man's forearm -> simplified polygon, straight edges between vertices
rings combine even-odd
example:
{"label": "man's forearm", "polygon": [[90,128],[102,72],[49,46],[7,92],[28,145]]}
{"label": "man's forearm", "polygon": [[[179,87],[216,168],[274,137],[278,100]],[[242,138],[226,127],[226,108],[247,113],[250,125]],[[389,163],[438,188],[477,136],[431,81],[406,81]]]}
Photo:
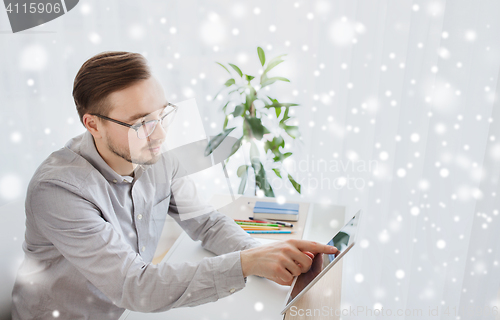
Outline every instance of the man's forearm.
{"label": "man's forearm", "polygon": [[202,247],[218,255],[259,246],[260,242],[252,237],[247,233],[229,217],[215,210],[212,212],[196,217],[182,221],[176,215],[172,215],[193,240],[202,240]]}
{"label": "man's forearm", "polygon": [[247,249],[261,245],[259,241],[253,238],[247,233],[229,217],[217,211],[211,212],[212,218],[216,217],[215,222],[205,235],[204,239],[202,241],[202,246],[206,249],[218,255],[235,251]]}

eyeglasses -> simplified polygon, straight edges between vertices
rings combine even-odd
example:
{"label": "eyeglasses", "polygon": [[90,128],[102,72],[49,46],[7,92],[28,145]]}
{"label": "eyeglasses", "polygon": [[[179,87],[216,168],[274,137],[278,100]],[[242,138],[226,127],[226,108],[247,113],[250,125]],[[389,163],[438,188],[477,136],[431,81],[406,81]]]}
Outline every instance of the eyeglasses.
{"label": "eyeglasses", "polygon": [[120,121],[98,114],[90,114],[98,117],[127,127],[135,130],[139,139],[145,139],[151,135],[154,131],[158,122],[161,122],[162,127],[165,129],[171,124],[178,108],[175,104],[168,103],[166,107],[162,110],[162,114],[159,119],[149,120],[144,120],[140,122],[133,125],[128,124],[124,122]]}

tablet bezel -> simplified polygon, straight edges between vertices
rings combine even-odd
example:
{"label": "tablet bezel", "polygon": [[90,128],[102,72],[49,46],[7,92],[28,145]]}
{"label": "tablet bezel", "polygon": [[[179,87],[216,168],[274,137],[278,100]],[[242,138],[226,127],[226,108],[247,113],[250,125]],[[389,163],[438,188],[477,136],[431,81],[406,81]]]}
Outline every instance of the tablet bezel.
{"label": "tablet bezel", "polygon": [[[359,210],[353,217],[349,219],[348,223],[354,218],[356,217],[358,221],[358,226],[357,224],[355,235],[349,239],[348,246],[326,267],[292,300],[287,304],[287,300],[288,301],[297,280],[298,276],[295,276],[286,297],[284,309],[282,310],[280,314],[284,314],[293,304],[296,301],[315,284],[318,280],[322,278],[325,273],[329,270],[354,246],[356,237],[358,232],[359,221],[361,214],[362,210]],[[346,223],[331,239],[332,239],[347,225]]]}

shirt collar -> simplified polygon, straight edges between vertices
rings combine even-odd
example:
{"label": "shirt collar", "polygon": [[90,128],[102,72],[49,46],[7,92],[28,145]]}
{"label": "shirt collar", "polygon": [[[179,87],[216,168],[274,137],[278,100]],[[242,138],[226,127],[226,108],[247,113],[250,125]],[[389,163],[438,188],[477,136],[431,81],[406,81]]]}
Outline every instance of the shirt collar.
{"label": "shirt collar", "polygon": [[85,131],[84,133],[70,140],[65,147],[66,147],[77,153],[84,158],[90,163],[109,181],[113,183],[131,183],[139,178],[151,165],[137,165],[134,171],[134,177],[128,176],[123,176],[117,173],[106,163],[97,150],[95,144],[93,136],[89,131]]}

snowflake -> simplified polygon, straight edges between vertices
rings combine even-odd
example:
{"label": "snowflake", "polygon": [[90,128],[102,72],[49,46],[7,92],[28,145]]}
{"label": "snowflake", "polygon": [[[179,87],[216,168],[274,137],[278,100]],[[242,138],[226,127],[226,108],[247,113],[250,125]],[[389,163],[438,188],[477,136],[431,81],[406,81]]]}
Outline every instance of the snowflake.
{"label": "snowflake", "polygon": [[20,55],[20,69],[28,71],[39,71],[44,70],[47,65],[48,61],[48,54],[46,50],[43,46],[35,44],[36,45],[30,45],[24,48]]}
{"label": "snowflake", "polygon": [[263,310],[264,308],[264,304],[261,302],[256,302],[254,306],[254,309],[259,312]]}
{"label": "snowflake", "polygon": [[395,274],[396,278],[401,279],[403,279],[405,276],[405,272],[403,270],[399,269],[400,270],[397,270]]}
{"label": "snowflake", "polygon": [[415,143],[419,141],[420,139],[420,138],[419,134],[415,133],[413,133],[412,135],[411,133],[410,140]]}
{"label": "snowflake", "polygon": [[362,283],[364,281],[364,277],[363,274],[359,273],[357,274],[356,274],[354,278],[355,282],[360,283]]}
{"label": "snowflake", "polygon": [[145,30],[144,27],[138,24],[135,24],[131,26],[128,31],[129,31],[129,36],[133,39],[138,40],[142,39],[145,34]]}
{"label": "snowflake", "polygon": [[20,179],[17,175],[11,174],[9,174],[0,179],[0,197],[1,197],[7,200],[10,200],[18,198],[21,194],[22,193],[23,185],[21,178]]}
{"label": "snowflake", "polygon": [[406,175],[406,170],[403,168],[401,168],[397,170],[397,176],[401,178],[405,177]]}
{"label": "snowflake", "polygon": [[475,40],[477,36],[475,32],[476,31],[471,30],[467,30],[469,31],[466,31],[464,36],[466,41],[471,42],[475,41]]}
{"label": "snowflake", "polygon": [[92,10],[91,6],[87,3],[82,3],[80,7],[80,11],[82,15],[88,15],[91,11]]}
{"label": "snowflake", "polygon": [[446,247],[446,243],[445,241],[441,239],[442,240],[438,240],[436,244],[437,248],[442,249],[444,249]]}
{"label": "snowflake", "polygon": [[415,216],[419,215],[420,213],[420,209],[416,206],[415,206],[410,209],[410,213]]}
{"label": "snowflake", "polygon": [[94,44],[99,44],[101,42],[101,38],[99,34],[94,32],[90,34],[89,35],[89,40]]}
{"label": "snowflake", "polygon": [[444,178],[448,177],[449,175],[449,170],[445,168],[442,168],[439,173],[440,173],[440,176]]}

